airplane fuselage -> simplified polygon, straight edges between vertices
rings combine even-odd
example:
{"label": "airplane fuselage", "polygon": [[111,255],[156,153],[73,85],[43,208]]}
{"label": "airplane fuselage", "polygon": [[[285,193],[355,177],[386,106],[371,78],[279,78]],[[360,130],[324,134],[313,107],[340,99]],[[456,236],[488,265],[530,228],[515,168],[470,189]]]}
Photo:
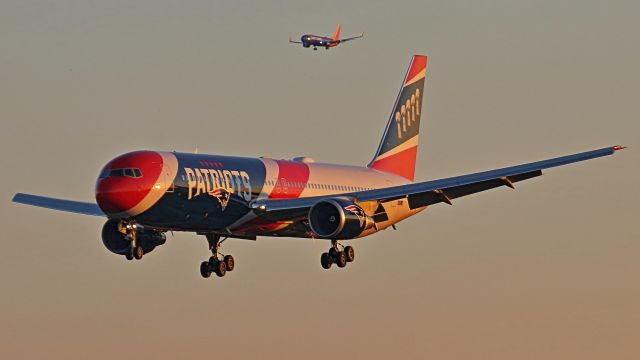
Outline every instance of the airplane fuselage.
{"label": "airplane fuselage", "polygon": [[[382,188],[410,183],[407,179],[394,174],[379,171],[372,168],[318,163],[308,158],[285,160],[169,152],[139,151],[122,155],[109,162],[104,168],[96,184],[96,200],[103,211],[111,218],[122,219],[160,230],[192,231],[206,233],[212,232],[243,237],[252,237],[258,235],[304,237],[314,236],[308,226],[302,222],[271,222],[257,217],[252,213],[251,203],[261,199],[286,199],[343,194],[347,195],[360,191]],[[389,219],[378,224],[377,231],[420,211],[410,209],[400,201],[386,204],[385,211]]]}
{"label": "airplane fuselage", "polygon": [[313,46],[314,48],[319,47],[323,47],[327,48],[333,47],[338,45],[339,41],[334,39],[330,37],[321,36],[306,34],[301,37],[301,41],[304,47],[309,47]]}

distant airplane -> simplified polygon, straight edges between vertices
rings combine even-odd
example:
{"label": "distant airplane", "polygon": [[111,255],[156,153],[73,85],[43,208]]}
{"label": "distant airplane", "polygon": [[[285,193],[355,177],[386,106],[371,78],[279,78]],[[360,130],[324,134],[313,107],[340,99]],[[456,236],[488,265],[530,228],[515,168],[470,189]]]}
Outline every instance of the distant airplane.
{"label": "distant airplane", "polygon": [[339,38],[341,29],[339,23],[333,36],[331,37],[312,35],[307,34],[302,36],[300,41],[293,41],[290,37],[289,40],[290,43],[302,44],[306,48],[313,46],[313,50],[317,50],[317,47],[324,47],[328,50],[329,48],[334,47],[343,42],[344,42],[364,37],[364,33],[361,33],[359,36],[341,39]]}
{"label": "distant airplane", "polygon": [[[415,55],[410,63],[381,140],[371,162],[366,167],[318,163],[307,157],[284,160],[156,151],[137,151],[118,156],[104,166],[96,182],[96,202],[80,202],[19,193],[13,197],[14,202],[68,212],[99,216],[108,218],[102,229],[102,241],[107,249],[128,259],[138,259],[166,241],[165,233],[169,231],[184,231],[206,236],[212,256],[200,264],[200,274],[209,278],[213,272],[220,277],[235,268],[234,257],[220,253],[220,247],[225,238],[255,240],[260,236],[326,239],[331,248],[320,256],[321,267],[328,269],[334,264],[341,268],[354,260],[355,252],[353,246],[342,246],[341,241],[364,237],[385,229],[438,203],[452,204],[455,199],[494,188],[505,187],[514,188],[514,183],[540,176],[545,169],[614,154],[625,147],[619,145],[531,163],[443,179],[413,183],[419,137],[427,62],[427,56]],[[329,146],[339,146],[347,151],[353,146],[352,138],[361,134],[353,133],[329,139],[315,139]],[[392,270],[400,266],[390,259],[380,263],[381,271]],[[286,256],[281,256],[282,266],[288,266]],[[31,216],[32,227],[39,223]]]}

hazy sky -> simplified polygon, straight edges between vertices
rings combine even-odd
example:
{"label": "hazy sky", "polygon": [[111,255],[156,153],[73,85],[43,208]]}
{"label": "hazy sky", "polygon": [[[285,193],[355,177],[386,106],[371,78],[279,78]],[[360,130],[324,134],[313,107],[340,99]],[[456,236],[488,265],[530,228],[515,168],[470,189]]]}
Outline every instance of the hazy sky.
{"label": "hazy sky", "polygon": [[[582,359],[637,359],[640,354],[640,229],[640,124],[638,117],[640,98],[639,2],[635,1],[356,1],[50,1],[0,0],[0,160],[1,176],[0,223],[4,231],[0,263],[0,358],[184,358],[223,357],[279,359],[293,358]],[[236,270],[223,278],[201,279],[197,268],[209,255],[204,237],[180,233],[140,261],[130,262],[105,250],[99,237],[103,219],[49,211],[9,203],[17,191],[92,201],[94,181],[102,165],[119,154],[135,149],[172,150],[289,158],[307,154],[318,161],[366,164],[373,155],[409,61],[414,52],[429,55],[417,180],[445,177],[619,144],[631,147],[615,156],[550,170],[543,177],[455,201],[455,206],[435,206],[392,229],[354,242],[356,261],[343,270],[323,271],[318,258],[329,246],[323,241],[259,238],[257,242],[230,240],[222,249],[236,258]],[[345,37],[365,31],[365,38],[328,51],[304,49],[286,42],[305,33],[332,34],[338,21]]]}

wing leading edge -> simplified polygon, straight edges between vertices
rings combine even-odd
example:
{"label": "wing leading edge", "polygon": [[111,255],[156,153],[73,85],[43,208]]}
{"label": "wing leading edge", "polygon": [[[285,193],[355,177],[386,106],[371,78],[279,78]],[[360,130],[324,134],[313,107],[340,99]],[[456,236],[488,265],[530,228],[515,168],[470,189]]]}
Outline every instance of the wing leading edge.
{"label": "wing leading edge", "polygon": [[106,216],[101,210],[97,204],[93,203],[84,202],[60,199],[34,195],[18,193],[12,198],[12,202],[41,207],[61,211],[63,211],[80,214],[104,217]]}
{"label": "wing leading edge", "polygon": [[561,157],[488,171],[448,178],[380,189],[336,195],[307,198],[276,200],[263,200],[256,202],[253,206],[256,212],[261,213],[270,219],[291,216],[304,216],[310,207],[320,200],[337,196],[345,196],[352,197],[355,202],[377,201],[384,202],[402,198],[408,198],[409,206],[413,209],[442,202],[451,205],[453,199],[498,187],[506,186],[514,189],[514,183],[542,175],[542,170],[610,155],[625,147],[618,145]]}

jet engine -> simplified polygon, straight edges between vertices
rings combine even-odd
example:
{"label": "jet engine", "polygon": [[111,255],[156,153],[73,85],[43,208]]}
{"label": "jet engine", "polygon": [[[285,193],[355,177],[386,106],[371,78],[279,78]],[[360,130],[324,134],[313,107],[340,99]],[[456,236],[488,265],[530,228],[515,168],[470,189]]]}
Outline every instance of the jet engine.
{"label": "jet engine", "polygon": [[[119,229],[119,220],[111,219],[104,224],[102,231],[102,239],[103,243],[108,250],[116,254],[122,255],[126,255],[130,248],[131,243]],[[150,252],[157,246],[162,245],[166,242],[166,238],[163,232],[144,230],[138,229],[136,235],[138,244],[142,246],[145,254]]]}
{"label": "jet engine", "polygon": [[308,215],[309,224],[312,231],[318,238],[341,239],[350,239],[358,237],[361,233],[375,225],[374,221],[370,217],[366,215],[363,209],[347,198],[335,198],[321,201],[312,206]]}

